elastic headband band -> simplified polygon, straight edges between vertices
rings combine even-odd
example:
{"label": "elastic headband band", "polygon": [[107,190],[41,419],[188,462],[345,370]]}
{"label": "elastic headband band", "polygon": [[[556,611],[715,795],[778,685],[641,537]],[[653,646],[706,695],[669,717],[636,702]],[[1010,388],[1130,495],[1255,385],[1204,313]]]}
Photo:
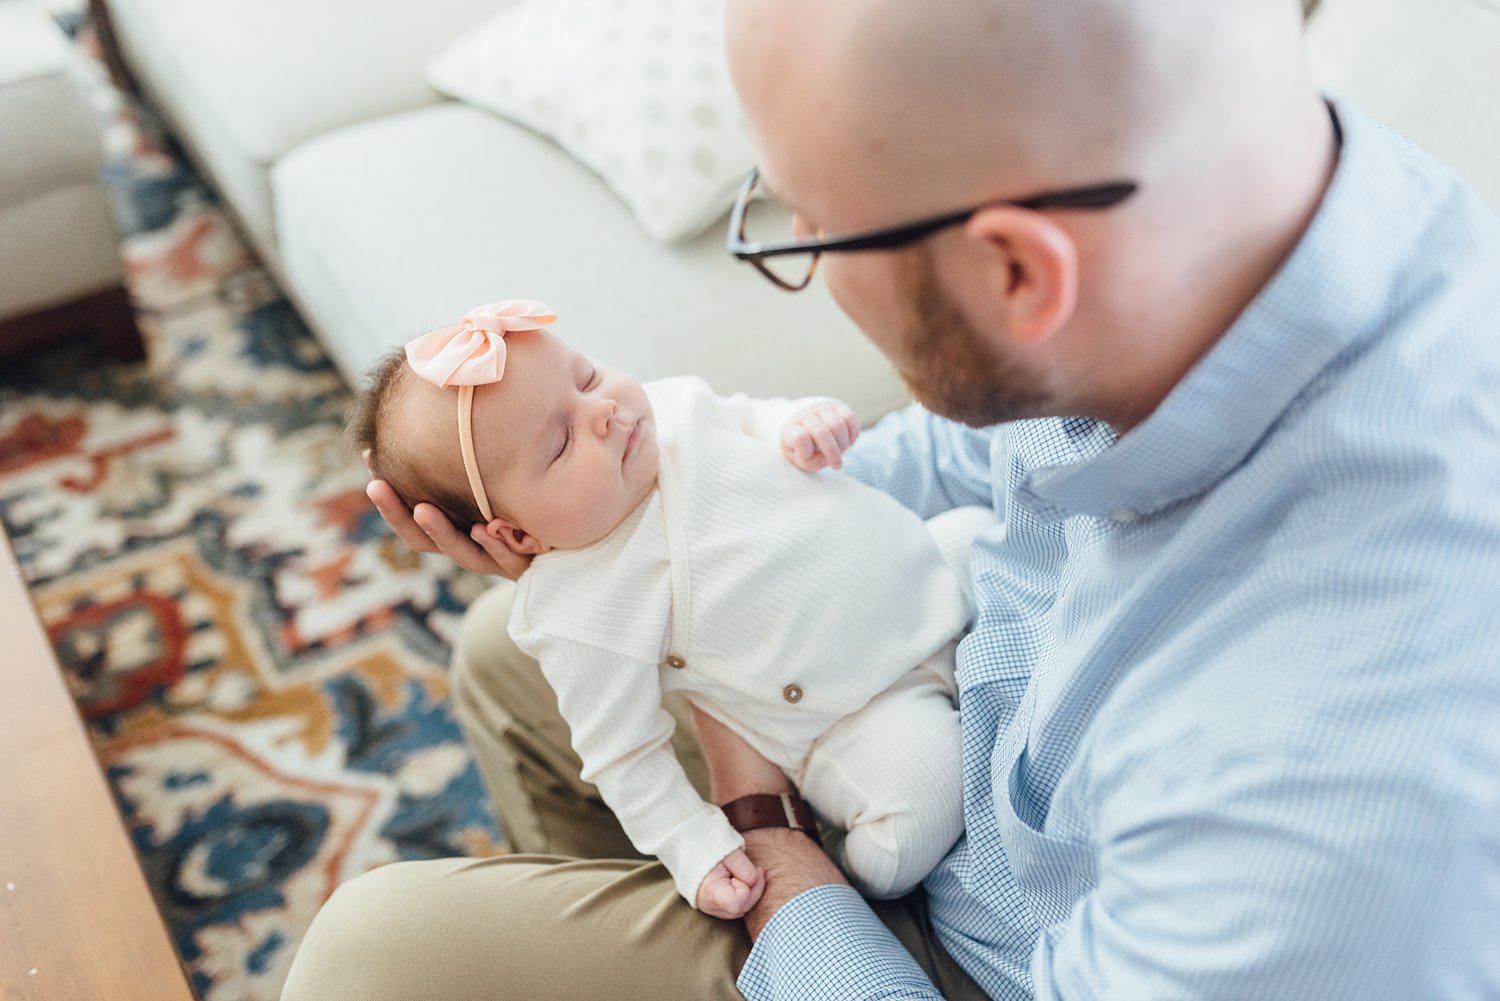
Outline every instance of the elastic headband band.
{"label": "elastic headband band", "polygon": [[540,329],[556,321],[556,314],[546,305],[532,300],[514,299],[474,308],[467,313],[458,325],[434,330],[409,342],[404,351],[412,370],[422,378],[442,388],[457,387],[459,391],[457,415],[460,449],[466,476],[475,501],[486,522],[494,519],[493,511],[485,493],[473,444],[473,399],[475,386],[500,382],[505,370],[507,333]]}
{"label": "elastic headband band", "polygon": [[494,516],[485,492],[474,449],[472,427],[472,412],[474,389],[473,385],[463,385],[458,387],[459,391],[458,406],[458,428],[460,449],[471,492],[485,522],[493,520]]}

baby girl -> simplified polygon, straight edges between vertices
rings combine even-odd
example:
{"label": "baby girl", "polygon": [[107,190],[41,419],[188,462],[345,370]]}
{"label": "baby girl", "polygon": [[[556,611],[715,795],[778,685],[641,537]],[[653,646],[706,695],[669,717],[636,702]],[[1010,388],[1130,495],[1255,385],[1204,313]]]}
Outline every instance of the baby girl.
{"label": "baby girl", "polygon": [[928,525],[892,498],[843,476],[811,475],[839,463],[859,428],[849,407],[831,400],[769,401],[717,396],[698,378],[667,379],[645,385],[574,350],[547,329],[557,318],[540,302],[510,300],[472,310],[459,325],[423,335],[377,368],[354,421],[372,470],[408,501],[430,500],[459,525],[479,524],[513,551],[535,557],[519,581],[509,631],[553,685],[584,769],[639,850],[661,858],[686,901],[718,917],[740,917],[755,903],[763,883],[743,850],[742,830],[757,826],[700,800],[671,751],[672,717],[660,706],[664,690],[681,690],[692,704],[729,727],[786,772],[833,834],[829,852],[867,895],[892,897],[909,891],[952,845],[962,828],[959,721],[953,702],[952,647],[971,614],[956,566],[977,525],[955,527],[947,560]]}

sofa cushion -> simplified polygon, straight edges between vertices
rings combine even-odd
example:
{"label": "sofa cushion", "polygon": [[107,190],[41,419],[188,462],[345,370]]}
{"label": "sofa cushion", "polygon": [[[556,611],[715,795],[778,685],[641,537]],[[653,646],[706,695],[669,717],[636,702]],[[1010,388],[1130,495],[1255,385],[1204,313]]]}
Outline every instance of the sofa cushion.
{"label": "sofa cushion", "polygon": [[283,153],[305,140],[344,125],[440,100],[423,79],[423,64],[446,43],[495,11],[498,0],[315,0],[107,0],[112,22],[128,61],[156,103],[165,110],[198,159],[204,162],[264,254],[275,256],[266,170]]}
{"label": "sofa cushion", "polygon": [[121,284],[122,269],[110,195],[102,184],[96,181],[60,186],[20,203],[0,207],[0,318],[7,318],[58,305]]}
{"label": "sofa cushion", "polygon": [[40,6],[30,3],[0,2],[0,136],[4,137],[5,154],[0,155],[0,209],[13,206],[69,184],[97,184],[103,158],[100,115],[88,104],[82,62],[71,50],[63,33]]}
{"label": "sofa cushion", "polygon": [[1500,108],[1494,99],[1500,85],[1500,0],[1321,0],[1308,28],[1308,50],[1321,84],[1353,101],[1365,112],[1453,167],[1493,206],[1500,208]]}
{"label": "sofa cushion", "polygon": [[721,0],[636,0],[628,6],[591,0],[520,0],[444,49],[429,64],[428,79],[441,91],[524,124],[551,137],[599,175],[626,201],[651,237],[671,241],[695,236],[724,217],[740,182],[755,163],[749,132],[733,89],[724,52]]}
{"label": "sofa cushion", "polygon": [[899,383],[883,359],[833,304],[821,282],[797,296],[783,293],[725,253],[719,230],[675,246],[647,241],[627,209],[598,179],[552,143],[491,114],[460,104],[444,104],[353,126],[309,142],[287,155],[272,173],[285,269],[302,310],[354,384],[379,356],[429,328],[450,323],[475,304],[516,296],[541,299],[560,311],[559,332],[575,345],[644,379],[689,373],[704,376],[720,391],[784,396],[823,393],[844,398],[866,419],[903,402]]}

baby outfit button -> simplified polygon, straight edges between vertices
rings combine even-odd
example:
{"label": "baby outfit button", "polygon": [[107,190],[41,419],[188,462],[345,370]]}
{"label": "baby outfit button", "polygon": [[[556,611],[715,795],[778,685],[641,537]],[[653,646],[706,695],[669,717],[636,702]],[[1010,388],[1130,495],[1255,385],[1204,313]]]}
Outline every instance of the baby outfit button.
{"label": "baby outfit button", "polygon": [[680,656],[673,654],[666,657],[666,664],[675,669],[681,669],[685,668],[686,664],[685,660]]}
{"label": "baby outfit button", "polygon": [[788,684],[783,690],[783,696],[787,702],[794,704],[800,701],[803,696],[803,691],[801,687],[796,684]]}

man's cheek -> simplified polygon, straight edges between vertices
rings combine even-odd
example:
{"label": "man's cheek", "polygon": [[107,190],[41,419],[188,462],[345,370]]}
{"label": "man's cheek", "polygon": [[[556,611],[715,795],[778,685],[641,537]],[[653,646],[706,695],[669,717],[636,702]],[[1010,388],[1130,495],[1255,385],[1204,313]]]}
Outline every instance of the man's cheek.
{"label": "man's cheek", "polygon": [[895,345],[902,315],[906,315],[906,306],[894,301],[899,288],[894,269],[876,267],[874,262],[841,261],[825,275],[829,289],[835,301],[877,347],[888,354]]}
{"label": "man's cheek", "polygon": [[862,327],[866,327],[866,320],[874,312],[869,289],[861,287],[867,282],[862,282],[858,268],[850,266],[856,263],[845,258],[853,255],[825,255],[821,260],[822,276],[834,300],[847,315]]}

